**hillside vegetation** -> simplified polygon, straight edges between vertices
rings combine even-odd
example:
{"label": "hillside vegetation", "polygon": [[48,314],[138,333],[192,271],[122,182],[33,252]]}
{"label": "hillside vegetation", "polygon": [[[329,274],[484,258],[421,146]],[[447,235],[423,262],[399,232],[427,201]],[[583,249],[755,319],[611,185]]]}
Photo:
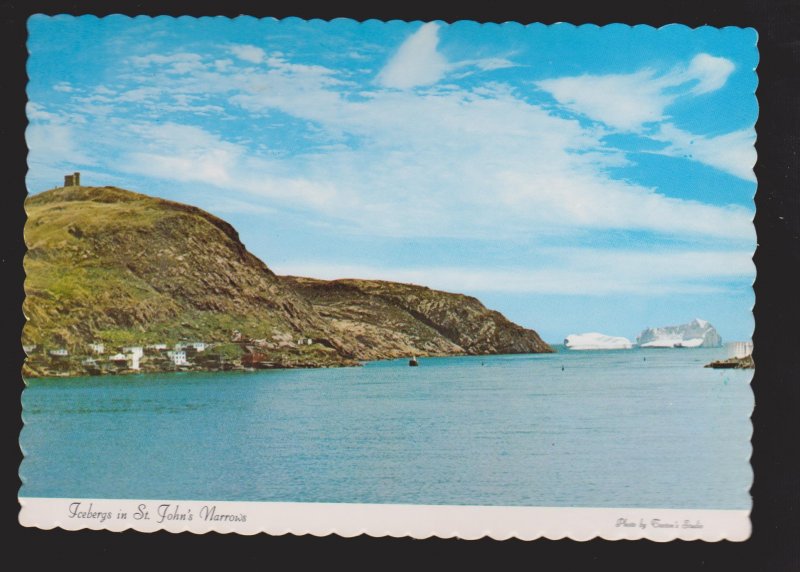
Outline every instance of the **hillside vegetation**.
{"label": "hillside vegetation", "polygon": [[[90,342],[102,342],[111,347],[198,340],[226,349],[226,356],[236,361],[236,343],[244,354],[254,344],[265,359],[277,367],[347,365],[363,360],[403,356],[538,352],[551,350],[534,331],[517,326],[471,297],[435,291],[419,286],[373,281],[349,280],[329,282],[293,277],[279,277],[244,247],[232,225],[198,208],[112,187],[65,187],[30,196],[26,204],[28,219],[24,233],[28,251],[25,259],[26,285],[24,344],[36,347],[27,364],[27,375],[46,374],[49,348],[64,348],[80,356]],[[297,343],[300,338],[312,339],[312,344]]]}

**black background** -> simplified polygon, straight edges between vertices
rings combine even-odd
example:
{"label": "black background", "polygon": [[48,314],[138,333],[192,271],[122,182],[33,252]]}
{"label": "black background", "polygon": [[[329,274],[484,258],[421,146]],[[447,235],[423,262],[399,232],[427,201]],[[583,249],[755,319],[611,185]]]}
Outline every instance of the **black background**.
{"label": "black background", "polygon": [[[0,113],[0,139],[2,143],[0,277],[3,288],[2,388],[3,484],[0,494],[5,560],[13,555],[20,565],[34,570],[43,565],[82,569],[142,566],[230,570],[253,566],[268,568],[313,564],[322,567],[408,565],[463,566],[566,570],[603,568],[654,570],[713,570],[800,570],[800,455],[798,419],[800,415],[800,314],[798,305],[800,257],[800,182],[798,176],[800,89],[800,0],[717,2],[657,1],[621,2],[507,2],[444,8],[432,2],[373,2],[360,6],[348,1],[316,5],[309,2],[277,3],[228,0],[224,2],[184,1],[140,2],[98,1],[64,2],[0,0],[0,92],[4,100]],[[24,274],[22,270],[26,153],[25,140],[25,18],[34,13],[58,14],[239,15],[283,17],[427,20],[454,20],[591,23],[600,25],[617,22],[658,26],[678,22],[694,27],[703,25],[755,27],[759,34],[759,99],[756,227],[759,245],[754,258],[757,268],[754,342],[757,367],[752,385],[756,400],[753,442],[753,536],[744,543],[620,541],[517,541],[370,538],[237,536],[216,534],[124,533],[27,529],[18,525],[18,466],[22,457],[17,440],[22,425],[19,399],[23,384],[19,372],[23,357],[20,342]]]}

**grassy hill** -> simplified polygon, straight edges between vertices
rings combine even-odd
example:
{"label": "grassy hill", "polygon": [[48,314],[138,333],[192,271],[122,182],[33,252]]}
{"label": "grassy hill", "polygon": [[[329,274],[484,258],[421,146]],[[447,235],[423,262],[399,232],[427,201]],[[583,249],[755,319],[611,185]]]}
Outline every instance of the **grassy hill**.
{"label": "grassy hill", "polygon": [[[36,345],[39,351],[62,347],[79,356],[90,342],[102,342],[112,347],[201,340],[225,349],[234,358],[245,349],[231,346],[233,331],[240,332],[244,340],[257,340],[265,359],[284,367],[351,364],[358,360],[410,355],[551,351],[533,331],[519,327],[469,297],[433,291],[419,286],[367,281],[322,281],[278,276],[244,248],[234,228],[225,221],[194,207],[112,187],[63,187],[32,196],[27,200],[25,314],[29,318],[23,333],[24,345]],[[46,358],[32,355],[26,365],[28,376],[44,373]],[[323,341],[304,346],[295,342],[301,337]]]}

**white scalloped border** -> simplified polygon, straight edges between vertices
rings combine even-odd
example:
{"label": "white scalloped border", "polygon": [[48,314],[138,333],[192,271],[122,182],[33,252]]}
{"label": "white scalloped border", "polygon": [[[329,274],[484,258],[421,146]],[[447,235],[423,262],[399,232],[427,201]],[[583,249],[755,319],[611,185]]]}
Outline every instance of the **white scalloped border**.
{"label": "white scalloped border", "polygon": [[[265,533],[272,535],[303,534],[322,536],[333,534],[349,537],[365,534],[375,537],[456,538],[471,540],[487,537],[497,540],[513,538],[524,540],[570,538],[579,542],[599,537],[609,540],[629,540],[646,539],[663,542],[679,539],[716,542],[722,540],[743,541],[750,537],[751,525],[748,510],[537,507],[307,503],[94,499],[34,498],[19,498],[22,506],[19,519],[23,526],[72,530],[88,529],[120,532],[129,529],[145,532],[161,531],[203,533],[212,532],[250,535]],[[213,507],[214,516],[228,515],[232,519],[214,520],[206,518]],[[176,513],[184,518],[169,518]],[[127,518],[117,518],[122,511]],[[80,502],[76,511],[70,509]]]}
{"label": "white scalloped border", "polygon": [[[260,533],[325,536],[333,534],[348,538],[364,534],[372,537],[455,538],[469,540],[483,538],[533,540],[541,538],[556,540],[566,538],[581,542],[601,537],[606,540],[633,540],[646,539],[659,542],[678,540],[698,540],[710,542],[747,540],[753,531],[749,510],[540,507],[461,506],[449,505],[401,505],[251,502],[101,499],[68,499],[19,497],[20,509],[18,517],[20,525],[48,530],[56,528],[72,531],[86,529],[93,530],[154,532],[162,530],[175,533],[189,532],[199,534],[211,532],[253,535]],[[190,508],[197,514],[205,506],[216,506],[219,512],[251,514],[252,518],[246,523],[191,521],[165,521],[158,525],[152,521],[108,520],[103,523],[69,518],[69,505],[75,502],[94,504],[94,511],[106,506],[133,514],[140,504],[156,507],[165,504]],[[758,30],[736,26],[692,26],[676,23],[662,25],[610,23],[606,24],[555,22],[551,24],[438,19],[432,20],[449,26],[510,27],[532,28],[556,26],[594,29],[621,28],[661,30],[667,28],[681,28],[696,33],[722,33],[729,29],[748,30],[754,33],[754,50],[758,43]],[[103,16],[37,13],[29,18],[158,19],[206,19],[294,21],[361,24],[418,23],[423,20],[334,18],[258,17],[245,14],[237,16],[141,15],[109,14]],[[666,523],[678,523],[678,528],[658,528],[651,526],[654,518]],[[646,526],[626,527],[616,526],[621,518],[634,523],[651,523]],[[686,521],[703,523],[703,528],[680,528]],[[751,409],[749,418],[751,438],[753,429]]]}

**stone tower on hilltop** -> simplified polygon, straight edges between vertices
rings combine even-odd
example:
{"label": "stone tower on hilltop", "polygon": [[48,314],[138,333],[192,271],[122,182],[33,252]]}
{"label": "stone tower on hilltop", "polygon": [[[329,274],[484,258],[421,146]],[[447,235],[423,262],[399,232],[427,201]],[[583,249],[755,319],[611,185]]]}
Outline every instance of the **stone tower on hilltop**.
{"label": "stone tower on hilltop", "polygon": [[64,180],[64,187],[76,186],[80,186],[80,172],[75,172],[72,174],[65,175]]}

